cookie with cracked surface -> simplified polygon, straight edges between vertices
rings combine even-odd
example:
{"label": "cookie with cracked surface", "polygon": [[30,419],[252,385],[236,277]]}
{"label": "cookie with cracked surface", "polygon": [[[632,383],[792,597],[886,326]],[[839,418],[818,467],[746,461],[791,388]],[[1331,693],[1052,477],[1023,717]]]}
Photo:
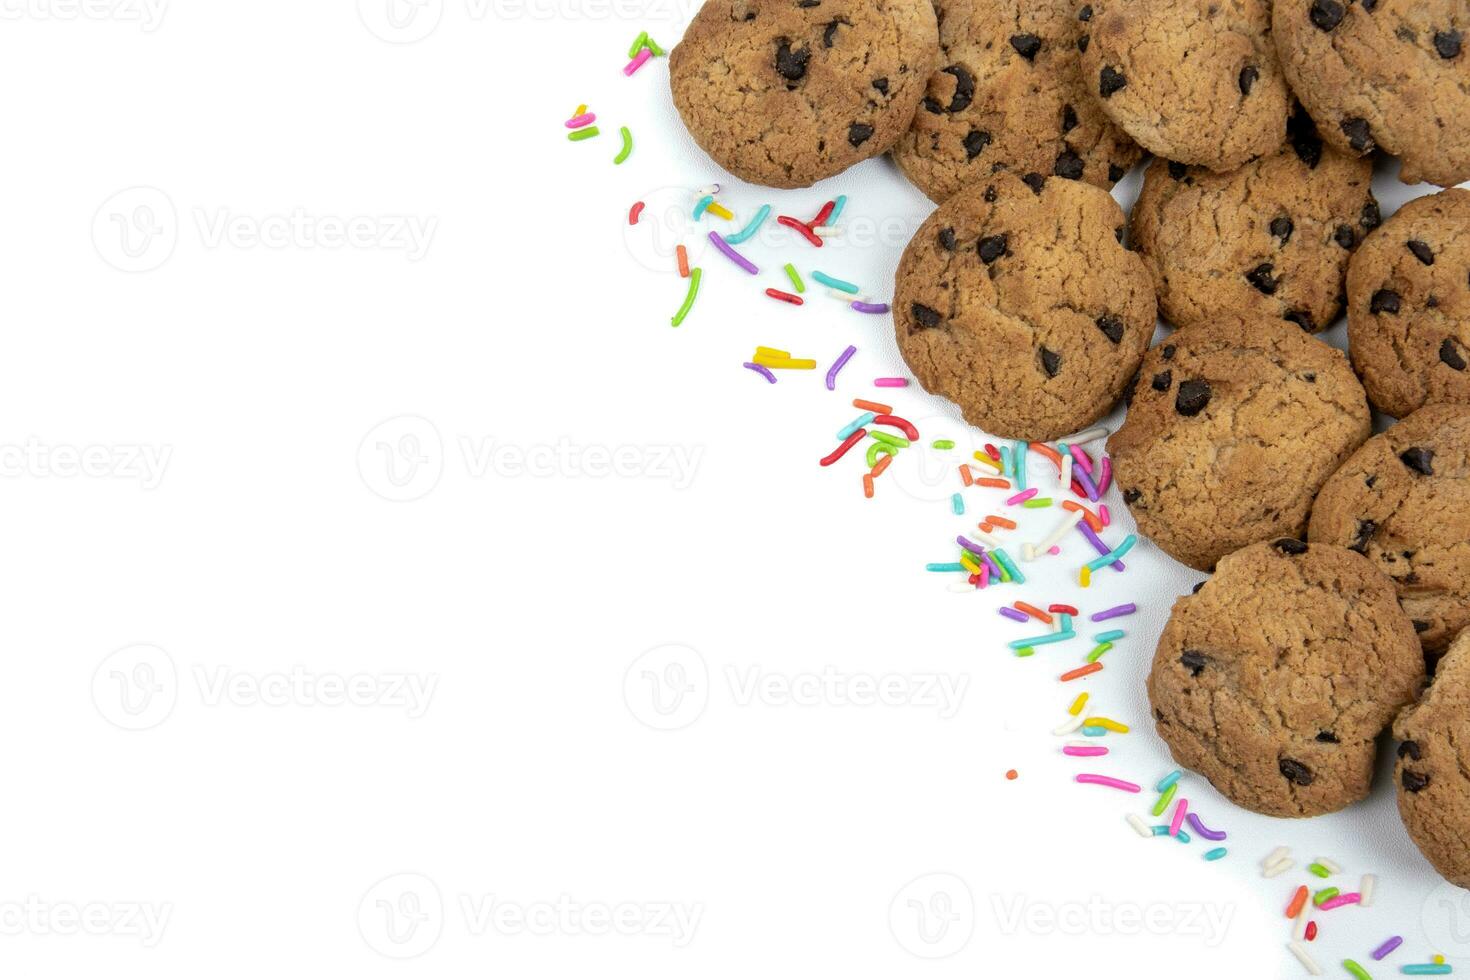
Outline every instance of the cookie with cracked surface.
{"label": "cookie with cracked surface", "polygon": [[898,348],[923,388],[957,403],[967,421],[997,436],[1015,439],[1053,439],[1087,427],[1113,407],[1135,371],[1156,323],[1156,306],[1152,285],[1140,258],[1121,245],[1125,216],[1107,192],[1082,182],[1055,178],[1024,180],[1004,173],[956,194],[923,223],[906,248],[895,279],[894,319]]}
{"label": "cookie with cracked surface", "polygon": [[1045,0],[1029,3],[1013,0],[976,4],[969,0],[936,0],[940,41],[940,68],[930,77],[927,93],[911,127],[893,150],[894,159],[907,176],[930,198],[940,204],[960,189],[1003,169],[1017,175],[1035,173],[1080,179],[1107,190],[1139,160],[1142,150],[1102,112],[1084,89],[1077,40],[1090,29],[1071,0]]}
{"label": "cookie with cracked surface", "polygon": [[1438,654],[1470,621],[1470,405],[1427,405],[1363,444],[1325,484],[1314,506],[1309,527],[1309,540],[1344,546],[1366,556],[1394,582],[1401,603],[1428,654]]}
{"label": "cookie with cracked surface", "polygon": [[1092,0],[1091,31],[1078,40],[1082,48],[1082,69],[1088,90],[1104,111],[1144,148],[1171,161],[1229,171],[1253,158],[1275,152],[1285,139],[1290,98],[1271,37],[1270,0],[1240,0],[1236,3],[1219,3],[1214,0]]}
{"label": "cookie with cracked surface", "polygon": [[1323,483],[1371,433],[1371,417],[1363,391],[1343,354],[1284,321],[1216,319],[1181,328],[1147,353],[1125,422],[1107,441],[1118,486],[1140,530],[1178,561],[1208,571],[1224,556],[1252,542],[1305,534],[1312,502]]}
{"label": "cookie with cracked surface", "polygon": [[1276,318],[1313,333],[1329,327],[1338,316],[1348,262],[1359,241],[1359,220],[1365,208],[1378,209],[1371,192],[1371,163],[1323,149],[1318,141],[1314,148],[1289,147],[1224,174],[1156,159],[1147,170],[1140,196],[1131,214],[1131,243],[1149,266],[1159,297],[1161,315],[1177,327],[1221,316]]}
{"label": "cookie with cracked surface", "polygon": [[1367,796],[1372,781],[1376,738],[1420,691],[1424,675],[1423,658],[1407,617],[1398,606],[1391,583],[1366,559],[1345,549],[1284,538],[1249,546],[1222,559],[1215,575],[1195,594],[1178,598],[1158,644],[1146,686],[1158,731],[1178,763],[1205,776],[1223,795],[1247,809],[1274,816],[1305,817],[1335,811]]}
{"label": "cookie with cracked surface", "polygon": [[1367,237],[1350,263],[1347,280],[1349,349],[1355,366],[1375,407],[1399,419],[1428,402],[1470,403],[1470,190],[1452,189],[1410,201]]}
{"label": "cookie with cracked surface", "polygon": [[1456,638],[1418,702],[1401,712],[1392,729],[1397,740],[1395,774],[1399,813],[1410,836],[1423,855],[1445,879],[1458,886],[1470,888],[1470,851],[1464,844],[1470,837],[1470,777],[1467,773],[1463,754],[1470,743],[1470,629]]}
{"label": "cookie with cracked surface", "polygon": [[1275,0],[1272,20],[1281,66],[1293,90],[1320,125],[1323,136],[1341,152],[1366,156],[1378,147],[1401,158],[1400,180],[1411,184],[1424,179],[1447,187],[1470,178],[1470,52],[1463,51],[1463,33],[1470,30],[1470,14],[1463,0]]}
{"label": "cookie with cracked surface", "polygon": [[931,2],[923,0],[712,0],[701,7],[669,59],[670,81],[675,104],[694,141],[731,174],[754,183],[783,188],[804,187],[888,150],[908,128],[938,55],[937,25]]}

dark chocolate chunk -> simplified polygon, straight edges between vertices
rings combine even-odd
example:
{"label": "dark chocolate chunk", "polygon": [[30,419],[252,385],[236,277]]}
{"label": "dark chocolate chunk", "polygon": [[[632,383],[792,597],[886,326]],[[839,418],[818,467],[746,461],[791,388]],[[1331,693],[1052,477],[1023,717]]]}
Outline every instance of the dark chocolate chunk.
{"label": "dark chocolate chunk", "polygon": [[1451,29],[1452,30],[1434,33],[1433,42],[1436,52],[1444,59],[1453,59],[1460,53],[1462,42],[1462,34],[1459,30]]}
{"label": "dark chocolate chunk", "polygon": [[1315,736],[1315,740],[1319,742],[1333,744],[1338,744],[1339,740],[1335,733],[1328,731],[1321,731]]}
{"label": "dark chocolate chunk", "polygon": [[1259,77],[1259,69],[1253,65],[1248,65],[1241,69],[1238,78],[1238,85],[1240,90],[1243,95],[1249,95],[1255,82]]}
{"label": "dark chocolate chunk", "polygon": [[1279,770],[1284,777],[1299,786],[1310,786],[1314,780],[1314,775],[1308,767],[1298,761],[1283,757],[1279,762]]}
{"label": "dark chocolate chunk", "polygon": [[810,57],[810,51],[804,48],[793,51],[788,39],[783,38],[778,43],[775,59],[775,66],[777,71],[782,77],[791,82],[800,81],[805,75]]}
{"label": "dark chocolate chunk", "polygon": [[1042,46],[1042,39],[1036,35],[1028,33],[1023,33],[1011,36],[1010,41],[1011,46],[1026,60],[1033,61]]}
{"label": "dark chocolate chunk", "polygon": [[1161,348],[1161,358],[1166,361],[1172,360],[1176,352],[1177,348],[1173,345],[1166,345]]}
{"label": "dark chocolate chunk", "polygon": [[849,126],[848,140],[851,145],[855,147],[859,146],[872,136],[875,127],[864,123],[854,122]]}
{"label": "dark chocolate chunk", "polygon": [[949,112],[959,112],[971,104],[975,90],[975,81],[970,72],[961,65],[951,65],[940,70],[951,75],[957,80],[955,90],[948,108]]}
{"label": "dark chocolate chunk", "polygon": [[1422,757],[1422,750],[1416,741],[1411,740],[1407,740],[1399,744],[1397,751],[1397,757],[1401,759],[1408,757],[1415,761],[1420,761]]}
{"label": "dark chocolate chunk", "polygon": [[1355,150],[1364,153],[1372,151],[1376,145],[1371,133],[1370,127],[1367,121],[1360,117],[1347,117],[1340,122],[1340,128],[1348,140],[1350,146]]}
{"label": "dark chocolate chunk", "polygon": [[1369,313],[1377,314],[1382,313],[1397,314],[1401,307],[1401,298],[1397,292],[1389,289],[1378,289],[1370,299]]}
{"label": "dark chocolate chunk", "polygon": [[1349,250],[1355,247],[1356,243],[1356,234],[1350,225],[1343,224],[1338,225],[1334,233],[1334,241],[1341,247]]}
{"label": "dark chocolate chunk", "polygon": [[1453,338],[1446,337],[1441,343],[1438,354],[1440,361],[1452,369],[1458,371],[1464,371],[1467,365],[1466,359],[1457,347],[1456,343]]}
{"label": "dark chocolate chunk", "polygon": [[1085,22],[1090,21],[1093,15],[1093,8],[1089,5],[1084,5],[1079,11],[1078,18],[1080,21]]}
{"label": "dark chocolate chunk", "polygon": [[1126,86],[1128,80],[1122,73],[1110,66],[1105,66],[1100,70],[1099,93],[1103,98],[1107,98]]}
{"label": "dark chocolate chunk", "polygon": [[938,237],[938,241],[941,247],[948,251],[954,251],[956,244],[955,230],[951,227],[947,227],[940,230]]}
{"label": "dark chocolate chunk", "polygon": [[1168,391],[1172,386],[1172,372],[1165,369],[1165,371],[1155,374],[1151,382],[1151,386],[1153,390],[1160,392]]}
{"label": "dark chocolate chunk", "polygon": [[986,131],[971,129],[964,138],[963,143],[967,156],[967,160],[972,160],[981,153],[992,140],[991,134]]}
{"label": "dark chocolate chunk", "polygon": [[1431,267],[1434,263],[1434,254],[1430,246],[1425,242],[1418,240],[1408,240],[1405,244],[1408,250],[1423,264]]}
{"label": "dark chocolate chunk", "polygon": [[1296,325],[1306,332],[1311,332],[1316,328],[1309,313],[1301,310],[1292,310],[1283,315],[1283,319]]}
{"label": "dark chocolate chunk", "polygon": [[1289,216],[1279,216],[1271,221],[1269,228],[1271,235],[1280,239],[1282,245],[1287,244],[1294,230],[1294,224]]}
{"label": "dark chocolate chunk", "polygon": [[1434,450],[1421,447],[1412,447],[1399,454],[1400,459],[1406,467],[1425,476],[1433,476],[1432,462],[1435,455]]}
{"label": "dark chocolate chunk", "polygon": [[1117,344],[1121,342],[1125,331],[1125,323],[1119,318],[1110,314],[1104,314],[1095,320],[1097,326],[1112,343]]}
{"label": "dark chocolate chunk", "polygon": [[1043,346],[1039,348],[1040,358],[1043,369],[1048,377],[1055,377],[1059,371],[1061,359],[1060,355]]}
{"label": "dark chocolate chunk", "polygon": [[1068,179],[1077,180],[1083,176],[1085,165],[1083,160],[1068,148],[1057,156],[1054,166],[1053,173],[1058,176]]}
{"label": "dark chocolate chunk", "polygon": [[880,77],[872,81],[871,85],[881,93],[887,96],[889,83],[887,77]]}
{"label": "dark chocolate chunk", "polygon": [[1142,494],[1138,489],[1123,489],[1122,496],[1125,504],[1130,505],[1134,504],[1141,498]]}
{"label": "dark chocolate chunk", "polygon": [[980,259],[987,266],[1007,253],[1008,234],[1003,233],[998,235],[988,236],[980,239],[977,248]]}
{"label": "dark chocolate chunk", "polygon": [[1358,520],[1354,539],[1349,546],[1349,549],[1365,555],[1367,546],[1377,529],[1377,522],[1373,520],[1364,518]]}
{"label": "dark chocolate chunk", "polygon": [[1182,180],[1185,176],[1187,172],[1187,166],[1181,163],[1170,161],[1167,166],[1168,175],[1173,179],[1177,181]]}
{"label": "dark chocolate chunk", "polygon": [[1372,231],[1382,224],[1381,210],[1376,200],[1371,198],[1368,202],[1364,204],[1360,216],[1360,225],[1367,231]]}
{"label": "dark chocolate chunk", "polygon": [[1430,783],[1430,776],[1405,769],[1402,775],[1402,785],[1405,790],[1411,793],[1417,793],[1428,787]]}
{"label": "dark chocolate chunk", "polygon": [[1432,627],[1432,623],[1421,620],[1411,620],[1411,623],[1416,633],[1421,633],[1428,632]]}
{"label": "dark chocolate chunk", "polygon": [[1206,381],[1192,379],[1181,382],[1176,397],[1176,411],[1179,415],[1187,417],[1197,416],[1209,403],[1212,393],[1210,385]]}
{"label": "dark chocolate chunk", "polygon": [[1194,650],[1185,650],[1180,657],[1180,663],[1189,670],[1192,676],[1199,676],[1208,662],[1208,658],[1201,652]]}
{"label": "dark chocolate chunk", "polygon": [[1064,134],[1070,131],[1077,126],[1079,121],[1075,111],[1072,105],[1068,104],[1063,107],[1061,126],[1061,132]]}
{"label": "dark chocolate chunk", "polygon": [[824,29],[823,38],[823,43],[824,47],[829,49],[833,46],[839,26],[851,26],[848,22],[842,18],[838,18],[828,23]]}
{"label": "dark chocolate chunk", "polygon": [[1090,43],[1090,35],[1084,34],[1077,39],[1077,48],[1080,53],[1085,53]]}
{"label": "dark chocolate chunk", "polygon": [[1272,273],[1274,267],[1272,263],[1263,263],[1245,273],[1245,277],[1249,283],[1262,293],[1266,295],[1271,295],[1275,293],[1279,285],[1279,280],[1273,278]]}
{"label": "dark chocolate chunk", "polygon": [[1109,163],[1108,180],[1115,183],[1123,178],[1127,174],[1127,169],[1115,163]]}
{"label": "dark chocolate chunk", "polygon": [[1274,541],[1272,545],[1275,549],[1286,555],[1299,555],[1304,554],[1310,549],[1307,543],[1295,538],[1281,538]]}
{"label": "dark chocolate chunk", "polygon": [[939,326],[940,314],[935,310],[927,306],[914,302],[911,306],[912,315],[921,327],[931,328]]}
{"label": "dark chocolate chunk", "polygon": [[1309,10],[1309,17],[1312,23],[1322,31],[1329,32],[1335,29],[1341,22],[1345,14],[1345,7],[1336,0],[1314,0]]}
{"label": "dark chocolate chunk", "polygon": [[1020,179],[1031,188],[1034,193],[1039,196],[1042,192],[1045,180],[1045,175],[1033,172],[1025,175]]}
{"label": "dark chocolate chunk", "polygon": [[1322,142],[1314,123],[1303,107],[1298,105],[1293,114],[1288,120],[1288,140],[1301,161],[1311,168],[1315,168],[1320,161],[1322,150]]}

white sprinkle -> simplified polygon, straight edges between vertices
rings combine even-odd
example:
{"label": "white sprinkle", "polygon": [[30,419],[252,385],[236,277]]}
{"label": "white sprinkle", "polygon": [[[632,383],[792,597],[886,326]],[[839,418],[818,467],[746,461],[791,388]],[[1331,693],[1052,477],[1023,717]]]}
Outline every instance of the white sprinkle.
{"label": "white sprinkle", "polygon": [[717,182],[700,188],[697,192],[699,197],[717,195],[720,191],[720,186]]}
{"label": "white sprinkle", "polygon": [[1071,512],[1058,524],[1056,528],[1041,541],[1032,546],[1026,546],[1033,548],[1033,552],[1045,553],[1052,547],[1060,543],[1061,539],[1083,518],[1083,513],[1079,510]]}
{"label": "white sprinkle", "polygon": [[1316,862],[1326,869],[1332,874],[1340,874],[1343,869],[1331,860],[1323,857],[1317,857]]}
{"label": "white sprinkle", "polygon": [[1098,426],[1086,430],[1075,435],[1061,440],[1069,445],[1080,445],[1084,443],[1108,436],[1109,432],[1106,428]]}
{"label": "white sprinkle", "polygon": [[1083,727],[1084,720],[1080,712],[1077,716],[1071,718],[1056,728],[1052,730],[1052,734],[1058,736],[1063,736],[1068,735],[1078,730]]}
{"label": "white sprinkle", "polygon": [[1072,474],[1073,457],[1068,453],[1063,455],[1059,478],[1059,486],[1063,489],[1071,488]]}
{"label": "white sprinkle", "polygon": [[1301,942],[1304,938],[1307,925],[1313,904],[1310,902],[1306,902],[1296,917],[1293,922],[1293,939]]}
{"label": "white sprinkle", "polygon": [[1150,838],[1153,836],[1151,827],[1144,822],[1141,818],[1134,814],[1128,814],[1126,818],[1128,822],[1141,837]]}
{"label": "white sprinkle", "polygon": [[1372,902],[1376,880],[1376,876],[1372,874],[1364,874],[1361,879],[1359,889],[1360,898],[1359,905],[1365,907],[1370,906]]}
{"label": "white sprinkle", "polygon": [[818,226],[812,229],[814,233],[820,237],[842,237],[842,228],[835,226],[825,226]]}
{"label": "white sprinkle", "polygon": [[845,303],[858,302],[869,302],[869,297],[865,294],[860,293],[854,294],[832,288],[828,288],[827,293],[831,298],[839,300]]}
{"label": "white sprinkle", "polygon": [[1267,867],[1262,871],[1265,878],[1273,878],[1294,867],[1295,862],[1288,858],[1284,858],[1276,863]]}
{"label": "white sprinkle", "polygon": [[1273,864],[1288,856],[1290,852],[1289,848],[1285,846],[1278,846],[1261,861],[1263,867],[1268,867]]}
{"label": "white sprinkle", "polygon": [[988,546],[997,549],[1001,549],[1005,546],[993,536],[977,529],[968,534],[972,536]]}
{"label": "white sprinkle", "polygon": [[1295,956],[1311,976],[1322,976],[1322,971],[1299,941],[1288,942],[1287,947]]}
{"label": "white sprinkle", "polygon": [[1021,550],[1021,556],[1024,561],[1031,561],[1035,560],[1036,554],[1036,550],[1034,545],[1030,543],[1023,543]]}

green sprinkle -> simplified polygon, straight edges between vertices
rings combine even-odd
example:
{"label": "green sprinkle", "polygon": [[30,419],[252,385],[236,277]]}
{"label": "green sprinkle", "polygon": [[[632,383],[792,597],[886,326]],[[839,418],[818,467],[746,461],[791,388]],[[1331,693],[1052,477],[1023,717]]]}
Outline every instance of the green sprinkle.
{"label": "green sprinkle", "polygon": [[1214,861],[1223,857],[1228,853],[1226,847],[1218,847],[1206,852],[1203,856],[1204,860],[1209,861]]}
{"label": "green sprinkle", "polygon": [[576,130],[568,134],[567,138],[571,141],[579,141],[598,136],[600,131],[596,125]]}
{"label": "green sprinkle", "polygon": [[628,56],[630,59],[636,57],[640,51],[648,41],[648,36],[646,30],[637,36],[629,49]]}
{"label": "green sprinkle", "polygon": [[867,451],[867,462],[870,470],[877,465],[877,457],[879,453],[885,453],[890,456],[896,455],[898,449],[880,442],[874,442],[869,447]]}
{"label": "green sprinkle", "polygon": [[938,450],[950,450],[954,448],[955,444],[953,440],[943,439],[935,440],[931,443],[931,448]]}
{"label": "green sprinkle", "polygon": [[1097,646],[1087,655],[1086,660],[1089,664],[1095,662],[1104,654],[1113,648],[1113,644],[1109,642],[1103,642]]}
{"label": "green sprinkle", "polygon": [[702,268],[696,267],[690,270],[690,285],[685,300],[671,321],[671,326],[676,327],[680,326],[692,307],[697,296],[702,275]]}
{"label": "green sprinkle", "polygon": [[1111,630],[1093,636],[1095,641],[1101,643],[1110,643],[1115,640],[1121,639],[1126,635],[1124,631],[1120,630]]}
{"label": "green sprinkle", "polygon": [[963,515],[965,512],[965,506],[962,496],[958,493],[954,493],[951,498],[952,512],[956,515]]}
{"label": "green sprinkle", "polygon": [[1034,648],[1030,647],[1024,647],[1014,650],[1016,657],[1027,657],[1032,656],[1035,652]]}
{"label": "green sprinkle", "polygon": [[1151,810],[1152,815],[1156,816],[1160,816],[1171,801],[1177,791],[1177,783],[1169,786],[1164,792]]}
{"label": "green sprinkle", "polygon": [[797,293],[805,293],[805,285],[793,264],[787,263],[785,266],[785,270]]}
{"label": "green sprinkle", "polygon": [[[870,429],[868,435],[879,442],[898,448],[907,447],[912,444],[906,439],[901,437],[893,436],[887,433]],[[963,514],[963,509],[955,512]]]}
{"label": "green sprinkle", "polygon": [[1326,878],[1330,877],[1331,873],[1328,869],[1319,863],[1314,862],[1307,866],[1309,871],[1320,878]]}
{"label": "green sprinkle", "polygon": [[626,127],[620,127],[620,133],[622,140],[622,148],[613,161],[615,165],[619,165],[626,160],[633,150],[633,142],[630,130]]}
{"label": "green sprinkle", "polygon": [[1360,965],[1353,960],[1349,959],[1345,959],[1341,964],[1351,975],[1359,980],[1372,980],[1371,975],[1366,972]]}
{"label": "green sprinkle", "polygon": [[1329,887],[1315,892],[1313,896],[1313,905],[1320,906],[1324,902],[1337,896],[1341,891],[1336,887]]}
{"label": "green sprinkle", "polygon": [[650,37],[645,37],[645,45],[651,52],[653,56],[660,57],[666,54],[665,50],[660,46]]}
{"label": "green sprinkle", "polygon": [[1053,502],[1052,498],[1046,497],[1034,497],[1023,502],[1022,507],[1030,509],[1038,509],[1050,507]]}

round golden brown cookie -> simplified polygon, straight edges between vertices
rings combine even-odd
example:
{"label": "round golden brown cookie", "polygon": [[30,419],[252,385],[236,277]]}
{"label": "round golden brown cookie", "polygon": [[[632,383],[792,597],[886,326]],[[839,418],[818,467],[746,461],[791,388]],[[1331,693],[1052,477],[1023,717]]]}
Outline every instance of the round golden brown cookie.
{"label": "round golden brown cookie", "polygon": [[1273,22],[1280,63],[1291,87],[1320,125],[1323,136],[1342,152],[1364,155],[1378,147],[1401,158],[1400,179],[1409,184],[1425,179],[1446,187],[1470,178],[1470,54],[1463,51],[1464,32],[1470,28],[1470,14],[1463,0],[1275,0]]}
{"label": "round golden brown cookie", "polygon": [[1003,438],[1044,440],[1066,435],[1093,423],[1113,407],[1135,370],[1157,322],[1153,288],[1141,260],[1121,244],[1125,216],[1108,193],[1083,182],[1034,176],[1028,182],[1007,174],[1000,174],[955,195],[921,225],[904,252],[896,275],[894,317],[898,347],[924,389],[956,401],[968,422]]}
{"label": "round golden brown cookie", "polygon": [[927,95],[910,129],[894,148],[894,158],[908,177],[931,199],[941,203],[960,189],[1003,169],[1019,176],[1034,173],[1082,180],[1108,189],[1138,161],[1142,151],[1099,108],[1085,90],[1077,42],[1086,29],[1072,0],[973,2],[969,0],[936,0],[940,40],[940,68],[930,77]]}
{"label": "round golden brown cookie", "polygon": [[888,150],[909,126],[937,57],[937,25],[930,0],[710,0],[702,6],[670,56],[670,80],[675,104],[692,137],[714,160],[738,178],[773,187],[804,187]]}
{"label": "round golden brown cookie", "polygon": [[1390,577],[1427,653],[1440,653],[1461,630],[1470,625],[1470,406],[1429,405],[1412,414],[1359,448],[1325,484],[1313,507],[1308,539],[1350,548],[1364,555]]}
{"label": "round golden brown cookie", "polygon": [[1428,402],[1470,403],[1470,256],[1470,190],[1452,189],[1410,201],[1366,238],[1348,267],[1348,333],[1351,358],[1375,407],[1399,419]]}
{"label": "round golden brown cookie", "polygon": [[1224,175],[1155,158],[1146,173],[1141,194],[1132,212],[1130,241],[1150,269],[1159,297],[1161,316],[1179,327],[1219,316],[1277,318],[1314,333],[1331,325],[1339,313],[1348,261],[1357,245],[1359,222],[1365,208],[1378,208],[1370,191],[1372,164],[1323,149],[1314,136],[1308,143],[1297,143]]}
{"label": "round golden brown cookie", "polygon": [[1470,848],[1465,847],[1470,835],[1470,780],[1464,762],[1464,747],[1470,744],[1470,629],[1460,634],[1439,664],[1433,679],[1416,704],[1401,712],[1392,729],[1398,743],[1395,776],[1399,812],[1408,833],[1420,851],[1442,876],[1459,887],[1470,887]]}
{"label": "round golden brown cookie", "polygon": [[1275,152],[1285,137],[1290,98],[1271,38],[1270,0],[1241,0],[1232,4],[1211,0],[1094,0],[1080,11],[1091,31],[1080,38],[1083,74],[1089,90],[1110,117],[1144,148],[1169,160],[1226,172],[1255,157]]}
{"label": "round golden brown cookie", "polygon": [[1370,414],[1364,394],[1343,354],[1284,321],[1215,319],[1183,328],[1147,352],[1124,424],[1108,440],[1117,483],[1139,529],[1178,561],[1206,571],[1225,555],[1255,541],[1305,534],[1311,503],[1324,482],[1371,433]]}
{"label": "round golden brown cookie", "polygon": [[1421,689],[1424,673],[1423,658],[1407,617],[1398,606],[1392,586],[1365,558],[1344,549],[1286,538],[1252,545],[1221,559],[1217,572],[1197,593],[1177,599],[1157,647],[1147,685],[1158,733],[1179,763],[1202,774],[1228,799],[1253,811],[1277,816],[1304,817],[1335,811],[1367,796],[1373,776],[1376,738]]}

